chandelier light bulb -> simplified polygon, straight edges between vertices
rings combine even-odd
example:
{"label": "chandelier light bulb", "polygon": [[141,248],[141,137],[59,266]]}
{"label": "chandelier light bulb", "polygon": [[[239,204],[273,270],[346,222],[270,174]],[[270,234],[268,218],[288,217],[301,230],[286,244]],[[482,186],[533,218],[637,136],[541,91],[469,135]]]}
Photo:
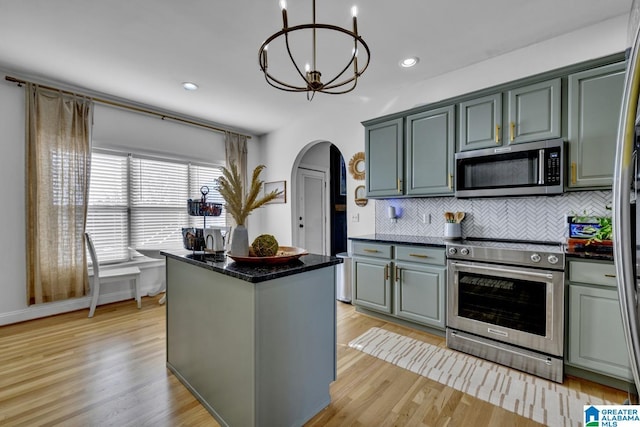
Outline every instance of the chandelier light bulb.
{"label": "chandelier light bulb", "polygon": [[286,0],[280,0],[279,3],[281,10],[285,10],[287,5],[286,2]]}
{"label": "chandelier light bulb", "polygon": [[310,65],[308,64],[310,63],[306,63],[305,66],[305,72],[307,72],[308,73],[311,69]]}
{"label": "chandelier light bulb", "polygon": [[357,17],[357,15],[358,9],[357,11],[357,6],[353,5],[355,6],[352,6],[351,11],[352,17]]}

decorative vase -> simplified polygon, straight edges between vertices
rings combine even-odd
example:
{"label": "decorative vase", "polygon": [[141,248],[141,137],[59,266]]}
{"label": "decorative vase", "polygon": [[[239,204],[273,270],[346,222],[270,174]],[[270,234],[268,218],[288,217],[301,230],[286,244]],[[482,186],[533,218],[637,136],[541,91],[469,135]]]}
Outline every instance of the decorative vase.
{"label": "decorative vase", "polygon": [[248,231],[244,225],[237,225],[232,232],[230,253],[233,255],[246,257],[249,253]]}

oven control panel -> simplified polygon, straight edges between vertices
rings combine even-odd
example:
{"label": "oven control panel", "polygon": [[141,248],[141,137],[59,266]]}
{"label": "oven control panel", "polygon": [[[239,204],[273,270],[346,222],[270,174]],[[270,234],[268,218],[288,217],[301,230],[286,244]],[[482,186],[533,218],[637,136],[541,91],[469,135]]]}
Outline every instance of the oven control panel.
{"label": "oven control panel", "polygon": [[549,245],[518,243],[481,241],[483,242],[469,241],[471,242],[449,243],[446,246],[446,250],[447,258],[454,260],[462,260],[521,266],[528,266],[558,270],[564,270],[564,254],[560,245]]}

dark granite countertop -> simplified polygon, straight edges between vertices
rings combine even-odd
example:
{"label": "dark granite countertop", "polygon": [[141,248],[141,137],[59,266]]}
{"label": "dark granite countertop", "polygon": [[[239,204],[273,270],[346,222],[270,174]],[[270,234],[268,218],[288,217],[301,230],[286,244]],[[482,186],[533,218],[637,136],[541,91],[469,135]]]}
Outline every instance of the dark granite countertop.
{"label": "dark granite countertop", "polygon": [[579,250],[581,251],[572,250],[565,246],[565,255],[569,258],[577,258],[582,259],[595,260],[614,261],[614,257],[612,252],[605,252],[589,251]]}
{"label": "dark granite countertop", "polygon": [[226,257],[224,261],[215,261],[213,257],[202,252],[195,252],[180,250],[173,251],[169,250],[160,252],[162,255],[220,273],[253,283],[257,283],[297,274],[330,266],[342,263],[344,261],[342,258],[312,254],[301,256],[298,260],[293,260],[285,264],[267,264],[237,263],[230,258]]}
{"label": "dark granite countertop", "polygon": [[379,242],[397,244],[407,244],[419,246],[428,246],[444,248],[447,241],[444,237],[436,237],[422,236],[406,235],[384,234],[369,234],[371,235],[353,236],[349,237],[350,240],[359,241]]}
{"label": "dark granite countertop", "polygon": [[[377,242],[395,244],[405,244],[421,246],[444,247],[448,241],[442,237],[404,235],[383,234],[368,234],[370,235],[353,236],[349,237],[350,240],[357,241]],[[564,251],[566,256],[572,258],[610,261],[614,260],[612,252],[575,250],[569,249],[568,245],[564,244]]]}

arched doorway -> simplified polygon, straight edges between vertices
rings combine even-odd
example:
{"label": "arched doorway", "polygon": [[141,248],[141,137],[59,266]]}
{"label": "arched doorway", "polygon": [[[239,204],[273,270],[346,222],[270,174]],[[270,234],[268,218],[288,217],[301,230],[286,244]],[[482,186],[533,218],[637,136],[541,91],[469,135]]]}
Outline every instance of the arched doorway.
{"label": "arched doorway", "polygon": [[303,148],[298,155],[293,165],[291,178],[292,212],[292,239],[294,246],[302,247],[313,253],[332,255],[346,251],[347,247],[346,176],[346,170],[343,157],[338,148],[334,145],[327,141],[314,141]]}

